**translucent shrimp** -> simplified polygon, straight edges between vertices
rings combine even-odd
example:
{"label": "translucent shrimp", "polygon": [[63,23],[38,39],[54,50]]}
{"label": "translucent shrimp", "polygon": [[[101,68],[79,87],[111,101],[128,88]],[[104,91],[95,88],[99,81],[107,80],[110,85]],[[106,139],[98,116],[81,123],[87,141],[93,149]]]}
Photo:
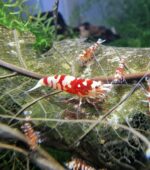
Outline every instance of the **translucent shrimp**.
{"label": "translucent shrimp", "polygon": [[34,130],[30,122],[29,123],[30,119],[31,119],[29,114],[25,112],[26,117],[26,121],[21,127],[21,128],[25,135],[27,139],[31,149],[34,150],[35,150],[39,142],[39,136],[35,130],[34,132]]}
{"label": "translucent shrimp", "polygon": [[94,59],[94,53],[100,44],[102,44],[105,40],[98,39],[98,41],[91,46],[85,50],[83,50],[82,54],[79,55],[79,60],[82,66],[83,66],[87,64]]}

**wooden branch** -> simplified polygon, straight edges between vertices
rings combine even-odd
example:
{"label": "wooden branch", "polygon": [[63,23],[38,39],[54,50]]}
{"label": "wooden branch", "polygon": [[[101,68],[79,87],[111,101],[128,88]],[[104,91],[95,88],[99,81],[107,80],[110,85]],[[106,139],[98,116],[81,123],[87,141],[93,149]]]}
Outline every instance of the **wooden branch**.
{"label": "wooden branch", "polygon": [[26,69],[24,69],[15,65],[8,63],[2,60],[0,60],[0,66],[6,69],[10,70],[14,72],[18,72],[16,73],[29,77],[34,79],[38,79],[38,80],[42,78],[43,77],[45,76],[43,75],[41,75],[34,72],[30,71]]}
{"label": "wooden branch", "polygon": [[[150,72],[143,72],[141,73],[136,73],[126,74],[124,77],[127,83],[132,83],[133,81],[137,81],[136,82],[140,80],[142,77],[146,75],[146,76],[150,76]],[[106,80],[106,77],[98,77],[92,78],[97,81],[99,80],[103,82],[111,82],[115,79],[114,78],[113,76],[109,76],[109,78],[108,76]],[[144,79],[143,81],[145,81]]]}
{"label": "wooden branch", "polygon": [[45,169],[45,166],[47,170],[59,170],[57,169],[61,170],[65,170],[61,164],[56,161],[53,157],[44,150],[40,148],[38,148],[37,152],[28,152],[27,150],[23,149],[20,147],[10,144],[2,143],[0,141],[0,148],[14,151],[22,154],[27,157],[28,155],[32,161],[36,163],[36,165],[42,169]]}
{"label": "wooden branch", "polygon": [[21,153],[26,156],[28,156],[28,152],[21,148],[14,145],[7,144],[5,143],[1,143],[0,141],[0,148],[5,149],[11,150]]}
{"label": "wooden branch", "polygon": [[[10,70],[19,74],[22,75],[35,79],[39,80],[40,79],[43,77],[47,76],[45,75],[43,75],[30,71],[17,66],[6,62],[2,60],[0,60],[0,66],[6,69]],[[124,76],[125,79],[127,83],[132,83],[134,81],[139,81],[142,77],[146,75],[146,76],[150,76],[150,72],[145,72],[141,73],[138,73],[128,74]],[[97,81],[99,80],[103,82],[108,82],[106,81],[113,82],[111,81],[115,78],[112,76],[108,76],[110,77],[105,78],[107,77],[97,77],[93,78],[93,80],[97,80]]]}

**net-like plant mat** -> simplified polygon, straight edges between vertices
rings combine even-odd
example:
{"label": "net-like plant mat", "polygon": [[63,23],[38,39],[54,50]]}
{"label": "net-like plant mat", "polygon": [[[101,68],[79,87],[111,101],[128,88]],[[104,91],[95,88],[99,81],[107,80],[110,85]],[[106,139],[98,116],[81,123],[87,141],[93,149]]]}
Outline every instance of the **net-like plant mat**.
{"label": "net-like plant mat", "polygon": [[[133,170],[144,169],[148,170],[150,165],[146,153],[149,146],[150,134],[150,118],[148,113],[149,109],[146,93],[147,85],[144,78],[139,84],[137,79],[131,82],[126,81],[124,84],[116,84],[104,100],[91,100],[91,102],[83,101],[79,113],[78,108],[79,100],[77,96],[72,95],[62,92],[57,94],[52,88],[46,87],[42,87],[30,93],[25,92],[34,86],[38,82],[31,76],[27,76],[16,73],[14,69],[9,70],[4,67],[0,67],[0,116],[1,122],[12,128],[21,129],[22,124],[26,121],[24,113],[29,112],[31,117],[32,125],[35,130],[40,132],[42,142],[40,145],[48,152],[50,147],[54,147],[60,150],[64,150],[80,157],[97,169],[103,168],[116,170],[125,169],[129,169]],[[106,80],[111,76],[114,76],[115,71],[118,66],[118,60],[124,56],[127,67],[126,74],[141,73],[146,76],[150,71],[150,49],[146,49],[118,48],[106,46],[99,46],[94,55],[95,56],[92,62],[86,66],[82,67],[78,61],[78,56],[85,49],[92,44],[86,43],[78,39],[70,40],[65,40],[58,42],[54,42],[52,48],[42,55],[37,54],[33,47],[34,41],[33,35],[25,32],[19,33],[16,26],[8,27],[16,30],[7,29],[2,26],[0,29],[0,62],[4,61],[41,75],[47,75],[66,74],[78,77],[89,78],[104,76]],[[0,167],[8,167],[16,169],[37,169],[38,162],[29,163],[30,156],[25,158],[16,151],[6,150],[1,149],[0,160]],[[1,140],[0,142],[20,147],[28,150],[29,149],[23,142],[18,142],[18,138],[13,136],[10,131],[6,133],[2,129],[0,132]],[[5,16],[8,23],[7,14],[3,10],[9,5],[5,5],[0,11],[3,16],[3,25],[7,25],[4,21]],[[116,106],[104,120],[103,116]],[[147,143],[137,134],[142,134],[148,142]],[[15,5],[21,9],[22,4]],[[99,123],[94,126],[98,119]],[[11,5],[11,0],[7,2]],[[63,164],[63,159],[59,161]],[[26,27],[21,25],[22,29]],[[43,168],[45,166],[38,166]],[[123,99],[124,101],[119,104]]]}

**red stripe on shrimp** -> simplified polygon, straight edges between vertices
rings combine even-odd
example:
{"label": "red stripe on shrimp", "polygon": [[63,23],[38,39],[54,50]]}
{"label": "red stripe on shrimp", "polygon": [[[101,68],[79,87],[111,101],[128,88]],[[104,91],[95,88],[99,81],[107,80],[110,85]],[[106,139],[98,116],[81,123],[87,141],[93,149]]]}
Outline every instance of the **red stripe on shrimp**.
{"label": "red stripe on shrimp", "polygon": [[[80,79],[76,78],[75,80],[71,81],[70,85],[66,87],[66,89],[67,87],[66,92],[79,95],[80,96],[84,96],[88,95],[89,91],[89,90],[93,89],[91,87],[92,82],[93,82],[92,80]],[[85,84],[82,83],[85,82]]]}
{"label": "red stripe on shrimp", "polygon": [[65,79],[66,75],[61,75],[57,83],[57,89],[62,90],[64,90],[64,85],[63,87],[62,81]]}
{"label": "red stripe on shrimp", "polygon": [[49,85],[48,81],[48,77],[44,77],[43,80],[44,85],[47,85],[45,86]]}

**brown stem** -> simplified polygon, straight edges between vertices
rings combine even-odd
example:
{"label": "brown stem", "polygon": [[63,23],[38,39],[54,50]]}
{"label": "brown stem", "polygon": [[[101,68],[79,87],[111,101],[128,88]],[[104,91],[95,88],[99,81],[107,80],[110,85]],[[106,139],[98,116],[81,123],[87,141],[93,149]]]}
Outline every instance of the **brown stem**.
{"label": "brown stem", "polygon": [[18,72],[17,73],[31,78],[36,79],[40,79],[45,76],[43,75],[41,75],[34,72],[30,71],[26,69],[24,69],[15,65],[8,63],[2,60],[0,60],[0,66],[5,68],[6,69],[10,70],[14,72]]}
{"label": "brown stem", "polygon": [[26,156],[28,156],[28,152],[21,148],[14,145],[7,144],[5,143],[1,143],[0,141],[0,148],[11,150],[21,153]]}
{"label": "brown stem", "polygon": [[[22,148],[15,145],[5,143],[1,143],[0,141],[0,149],[6,149],[15,151],[21,153],[26,156],[30,156],[28,157],[33,161],[40,167],[42,167],[42,169],[45,169],[45,166],[47,170],[65,170],[52,156],[43,149],[39,147],[35,148],[37,149],[31,152],[29,150],[25,150]],[[3,134],[6,135],[6,134],[13,139],[17,139],[22,141],[29,145],[28,139],[18,130],[7,125],[3,124],[0,123],[0,128],[1,132],[0,136],[3,140],[2,136]],[[6,142],[8,142],[7,140]]]}
{"label": "brown stem", "polygon": [[[27,70],[12,64],[6,62],[2,60],[0,60],[0,66],[5,68],[6,69],[10,70],[14,72],[17,72],[19,74],[35,79],[39,79],[37,80],[42,79],[40,78],[47,76],[45,75],[37,74],[37,73]],[[150,72],[141,72],[143,73],[138,73],[128,74],[124,76],[125,79],[127,83],[130,83],[134,81],[138,81],[145,75],[150,76]],[[105,82],[110,81],[108,82],[113,82],[111,81],[115,78],[113,76],[105,77],[99,77],[101,76],[93,78],[93,80],[97,80],[97,81],[99,80]]]}
{"label": "brown stem", "polygon": [[[140,80],[144,75],[150,76],[150,72],[143,72],[141,73],[133,73],[125,75],[124,77],[127,83],[132,83],[133,81],[137,81],[136,82]],[[99,80],[103,82],[107,82],[105,83],[110,82],[112,82],[114,80],[114,76],[109,76],[109,78],[108,76],[106,80],[106,77],[96,77],[92,79],[98,81]]]}

